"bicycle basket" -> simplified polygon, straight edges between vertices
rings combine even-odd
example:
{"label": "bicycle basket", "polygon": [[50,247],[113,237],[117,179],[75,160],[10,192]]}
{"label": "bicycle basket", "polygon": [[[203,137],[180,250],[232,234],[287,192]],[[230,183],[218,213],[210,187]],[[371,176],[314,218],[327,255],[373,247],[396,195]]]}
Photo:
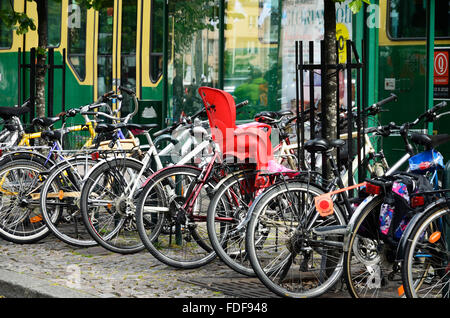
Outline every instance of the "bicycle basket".
{"label": "bicycle basket", "polygon": [[409,159],[409,166],[411,171],[418,173],[423,173],[440,169],[444,169],[443,156],[438,152],[433,149],[432,150],[428,150],[420,153],[414,156]]}

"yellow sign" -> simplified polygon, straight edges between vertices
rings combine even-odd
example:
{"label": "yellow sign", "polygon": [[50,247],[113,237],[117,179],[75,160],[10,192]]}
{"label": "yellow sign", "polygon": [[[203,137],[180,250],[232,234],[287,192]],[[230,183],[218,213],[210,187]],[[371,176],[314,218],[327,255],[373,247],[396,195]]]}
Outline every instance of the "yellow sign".
{"label": "yellow sign", "polygon": [[338,43],[338,47],[339,63],[344,63],[346,62],[346,58],[347,52],[346,42],[350,37],[348,29],[346,25],[342,23],[337,23],[336,26],[336,36]]}

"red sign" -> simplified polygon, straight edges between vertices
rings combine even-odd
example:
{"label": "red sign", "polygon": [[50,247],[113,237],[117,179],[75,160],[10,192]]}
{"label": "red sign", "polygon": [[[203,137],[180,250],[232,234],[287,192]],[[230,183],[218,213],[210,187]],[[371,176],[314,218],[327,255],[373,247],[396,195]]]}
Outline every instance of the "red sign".
{"label": "red sign", "polygon": [[449,52],[447,51],[435,51],[434,56],[434,84],[437,85],[448,85],[449,83]]}

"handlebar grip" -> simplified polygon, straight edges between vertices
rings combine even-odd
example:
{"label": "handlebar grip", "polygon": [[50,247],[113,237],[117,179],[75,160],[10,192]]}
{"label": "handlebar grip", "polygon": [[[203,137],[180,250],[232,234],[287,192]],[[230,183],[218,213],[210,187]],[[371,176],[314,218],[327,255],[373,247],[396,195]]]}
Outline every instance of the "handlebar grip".
{"label": "handlebar grip", "polygon": [[130,95],[135,95],[135,92],[130,89],[120,86],[119,89],[121,91],[123,91]]}
{"label": "handlebar grip", "polygon": [[432,113],[433,113],[447,106],[447,103],[444,101],[436,105],[432,108],[431,108],[429,112]]}
{"label": "handlebar grip", "polygon": [[21,106],[22,107],[26,107],[30,105],[31,105],[31,99],[29,98],[25,101],[24,102]]}
{"label": "handlebar grip", "polygon": [[115,93],[112,89],[111,91],[104,94],[103,95],[104,98],[108,97],[114,94]]}
{"label": "handlebar grip", "polygon": [[402,127],[397,125],[393,122],[391,122],[388,124],[388,128],[393,129],[401,129]]}
{"label": "handlebar grip", "polygon": [[196,118],[202,114],[206,112],[206,109],[202,109],[198,111],[198,112],[191,116],[191,118]]}
{"label": "handlebar grip", "polygon": [[101,107],[103,105],[98,104],[94,104],[92,105],[91,105],[87,108],[90,110]]}
{"label": "handlebar grip", "polygon": [[390,93],[392,94],[388,97],[376,103],[376,105],[381,106],[385,104],[394,100],[397,100],[398,99],[397,95],[396,95],[392,93]]}
{"label": "handlebar grip", "polygon": [[249,102],[250,101],[246,100],[240,103],[236,104],[236,109],[240,108],[248,104]]}

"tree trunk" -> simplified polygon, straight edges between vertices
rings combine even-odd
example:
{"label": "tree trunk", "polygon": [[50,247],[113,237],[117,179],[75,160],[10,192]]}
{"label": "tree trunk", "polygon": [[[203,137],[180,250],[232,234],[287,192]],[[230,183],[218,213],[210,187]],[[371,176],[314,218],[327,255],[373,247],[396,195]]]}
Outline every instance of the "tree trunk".
{"label": "tree trunk", "polygon": [[[322,133],[323,138],[329,139],[329,140],[338,138],[336,129],[337,121],[337,85],[334,74],[337,70],[333,69],[328,69],[322,83],[323,87],[323,93],[321,106],[323,114]],[[336,64],[337,55],[336,54],[336,15],[335,2],[332,0],[324,0],[324,59],[323,64]],[[326,172],[326,177],[330,176],[330,171],[328,166]]]}
{"label": "tree trunk", "polygon": [[48,40],[47,37],[48,32],[47,31],[48,25],[47,16],[47,12],[48,0],[35,0],[37,4],[38,22],[38,42],[37,59],[36,82],[36,116],[39,117],[45,116],[46,109],[45,88],[45,80],[46,70],[45,66],[46,62],[46,52]]}

